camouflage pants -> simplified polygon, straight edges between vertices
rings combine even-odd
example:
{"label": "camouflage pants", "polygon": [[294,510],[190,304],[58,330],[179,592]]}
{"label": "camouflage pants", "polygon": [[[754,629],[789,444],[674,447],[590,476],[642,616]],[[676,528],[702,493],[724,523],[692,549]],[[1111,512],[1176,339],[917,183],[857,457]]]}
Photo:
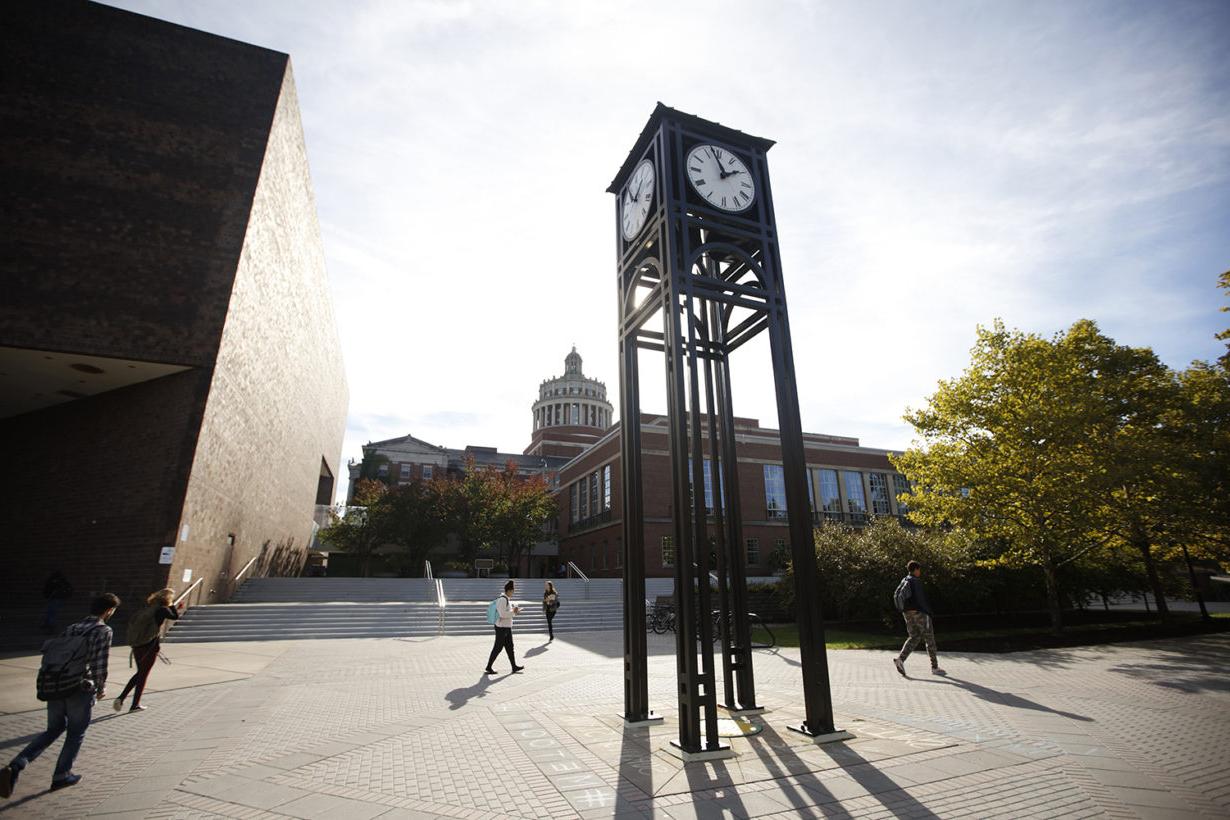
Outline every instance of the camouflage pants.
{"label": "camouflage pants", "polygon": [[908,610],[903,613],[907,627],[908,637],[901,649],[899,657],[903,662],[919,644],[925,641],[925,645],[933,668],[938,666],[936,651],[936,645],[931,617],[925,613],[914,610]]}

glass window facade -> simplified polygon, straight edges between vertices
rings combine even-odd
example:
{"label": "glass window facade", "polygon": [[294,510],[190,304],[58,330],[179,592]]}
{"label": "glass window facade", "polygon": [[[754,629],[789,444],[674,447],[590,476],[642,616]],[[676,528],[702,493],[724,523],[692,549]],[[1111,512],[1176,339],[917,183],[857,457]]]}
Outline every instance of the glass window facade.
{"label": "glass window facade", "polygon": [[755,538],[748,538],[746,541],[746,563],[749,565],[758,565],[760,562],[760,554],[759,539]]}
{"label": "glass window facade", "polygon": [[579,488],[577,483],[573,483],[570,487],[570,523],[574,524],[578,522],[580,518],[579,511]]}
{"label": "glass window facade", "polygon": [[891,514],[891,506],[887,474],[874,472],[868,474],[868,482],[870,490],[871,510],[874,516],[885,516]]}
{"label": "glass window facade", "polygon": [[603,501],[602,508],[605,512],[611,509],[612,498],[611,481],[611,465],[606,465],[602,470]]}
{"label": "glass window facade", "polygon": [[821,469],[814,471],[818,474],[819,484],[819,501],[823,513],[839,516],[842,512],[839,491],[837,470],[832,469]]}
{"label": "glass window facade", "polygon": [[433,465],[423,465],[421,468],[421,475],[424,480],[432,480],[434,471],[433,469]]}
{"label": "glass window facade", "polygon": [[590,516],[595,516],[599,514],[600,510],[599,506],[601,489],[600,486],[600,471],[595,471],[590,477],[590,485],[589,489],[590,505],[589,503]]}
{"label": "glass window facade", "polygon": [[911,491],[911,487],[907,478],[899,473],[892,476],[893,484],[893,494],[896,499],[898,512],[899,515],[907,515],[908,509],[906,503],[902,500],[901,496]]}
{"label": "glass window facade", "polygon": [[779,465],[763,464],[765,493],[765,502],[768,518],[785,518],[786,503],[783,467]]}
{"label": "glass window facade", "polygon": [[855,471],[842,471],[842,475],[845,491],[847,507],[847,512],[854,516],[865,516],[867,509],[866,501],[862,481],[862,473]]}
{"label": "glass window facade", "polygon": [[675,564],[675,549],[672,536],[662,536],[661,541],[661,559],[663,567],[673,567]]}

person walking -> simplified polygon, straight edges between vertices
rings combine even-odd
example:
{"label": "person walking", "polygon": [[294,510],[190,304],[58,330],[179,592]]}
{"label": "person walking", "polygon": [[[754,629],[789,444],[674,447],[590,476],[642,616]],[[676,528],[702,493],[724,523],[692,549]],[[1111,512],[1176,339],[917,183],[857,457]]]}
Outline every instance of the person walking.
{"label": "person walking", "polygon": [[893,662],[898,672],[903,676],[907,676],[903,663],[920,642],[925,644],[930,660],[932,674],[943,676],[947,673],[938,665],[936,646],[932,618],[932,612],[920,578],[922,566],[919,562],[912,560],[907,563],[907,575],[902,581],[907,587],[902,611],[907,628],[908,636],[898,656]]}
{"label": "person walking", "polygon": [[165,588],[149,594],[146,600],[146,608],[132,617],[128,627],[128,636],[132,658],[136,661],[137,671],[131,677],[119,697],[114,700],[113,707],[116,712],[122,710],[125,700],[131,691],[134,695],[130,713],[147,709],[140,702],[150,672],[157,660],[160,650],[160,639],[164,625],[169,620],[177,620],[183,607],[183,603],[172,606],[175,595],[175,589]]}
{"label": "person walking", "polygon": [[502,648],[505,650],[512,668],[512,673],[518,673],[525,668],[516,664],[512,630],[514,617],[520,613],[520,607],[513,604],[511,599],[514,589],[514,581],[509,579],[504,586],[504,592],[496,601],[496,608],[497,618],[495,626],[495,639],[485,671],[486,674],[497,674],[492,666]]}
{"label": "person walking", "polygon": [[10,797],[21,771],[67,730],[66,738],[55,767],[50,789],[54,791],[77,784],[83,776],[73,773],[73,766],[90,722],[92,707],[97,700],[104,697],[110,648],[113,635],[112,629],[106,623],[120,605],[120,599],[112,593],[105,593],[93,598],[89,616],[67,627],[65,636],[86,635],[86,665],[90,688],[73,694],[68,698],[47,701],[47,729],[28,744],[7,766],[0,770],[0,797]]}
{"label": "person walking", "polygon": [[549,634],[549,642],[553,640],[553,620],[559,607],[559,598],[556,589],[551,581],[546,581],[543,599],[543,609],[547,622]]}

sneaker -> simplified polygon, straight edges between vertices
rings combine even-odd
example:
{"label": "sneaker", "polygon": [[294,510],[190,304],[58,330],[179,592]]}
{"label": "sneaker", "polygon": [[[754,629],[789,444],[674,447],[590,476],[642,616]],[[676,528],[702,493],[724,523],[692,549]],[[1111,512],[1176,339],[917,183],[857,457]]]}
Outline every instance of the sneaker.
{"label": "sneaker", "polygon": [[11,796],[20,771],[9,765],[0,770],[0,798],[7,798]]}
{"label": "sneaker", "polygon": [[937,666],[938,667],[932,667],[931,672],[934,675],[941,676],[945,676],[947,675],[946,671],[941,668]]}
{"label": "sneaker", "polygon": [[147,709],[146,706],[134,704],[134,705],[130,707],[128,711],[131,712],[143,711]]}
{"label": "sneaker", "polygon": [[116,698],[113,703],[113,709],[118,712],[122,710],[123,706],[123,698]]}
{"label": "sneaker", "polygon": [[495,670],[488,668],[484,670],[484,674],[492,675],[497,674],[496,670]]}
{"label": "sneaker", "polygon": [[55,791],[75,785],[82,779],[82,776],[78,774],[71,774],[61,780],[53,780],[50,787],[50,791]]}
{"label": "sneaker", "polygon": [[899,658],[894,658],[893,662],[896,669],[903,677],[908,677],[905,669],[903,661]]}
{"label": "sneaker", "polygon": [[518,673],[524,670],[525,666],[513,666],[512,671],[512,673]]}

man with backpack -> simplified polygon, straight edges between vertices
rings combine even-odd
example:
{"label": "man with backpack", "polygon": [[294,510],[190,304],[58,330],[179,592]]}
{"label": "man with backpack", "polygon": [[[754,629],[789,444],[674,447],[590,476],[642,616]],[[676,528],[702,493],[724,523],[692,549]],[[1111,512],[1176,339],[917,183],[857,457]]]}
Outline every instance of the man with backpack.
{"label": "man with backpack", "polygon": [[511,596],[514,590],[514,581],[509,579],[504,586],[504,593],[489,605],[488,619],[493,622],[495,633],[495,641],[485,670],[485,674],[496,674],[492,666],[502,648],[506,651],[513,673],[521,672],[524,667],[517,665],[515,658],[512,632],[513,618],[520,613],[520,607],[512,605]]}
{"label": "man with backpack", "polygon": [[43,662],[39,671],[38,697],[47,702],[48,729],[32,741],[0,772],[0,797],[9,797],[21,771],[67,730],[67,735],[55,768],[50,788],[54,791],[77,784],[82,777],[71,770],[89,724],[94,702],[104,697],[112,630],[106,623],[120,605],[119,597],[105,592],[93,600],[89,616],[67,627],[62,637],[51,639],[44,644]]}
{"label": "man with backpack", "polygon": [[908,677],[904,667],[904,661],[919,644],[924,642],[929,655],[932,674],[943,676],[947,673],[938,665],[931,609],[920,579],[921,571],[921,563],[912,560],[907,563],[907,574],[900,582],[894,594],[894,603],[905,619],[908,635],[899,655],[893,662],[898,672],[904,677]]}

